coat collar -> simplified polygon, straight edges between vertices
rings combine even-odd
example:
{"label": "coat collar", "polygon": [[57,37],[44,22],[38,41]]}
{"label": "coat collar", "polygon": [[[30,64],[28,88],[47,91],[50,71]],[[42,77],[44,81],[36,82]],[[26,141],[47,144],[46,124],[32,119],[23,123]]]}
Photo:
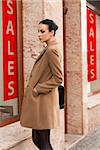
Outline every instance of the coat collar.
{"label": "coat collar", "polygon": [[47,45],[47,47],[57,44],[57,42],[54,38],[54,40],[49,42]]}
{"label": "coat collar", "polygon": [[49,42],[45,47],[36,60],[35,63],[36,64],[38,60],[42,57],[46,50],[51,46],[57,44],[56,40],[54,38],[54,40]]}

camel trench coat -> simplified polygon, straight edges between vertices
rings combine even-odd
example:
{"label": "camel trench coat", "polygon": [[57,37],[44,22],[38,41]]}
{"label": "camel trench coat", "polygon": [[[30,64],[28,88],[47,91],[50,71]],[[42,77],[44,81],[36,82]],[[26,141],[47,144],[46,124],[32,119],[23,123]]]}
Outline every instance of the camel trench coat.
{"label": "camel trench coat", "polygon": [[21,113],[20,122],[22,126],[35,129],[40,129],[38,130],[45,129],[50,129],[55,128],[58,126],[59,120],[59,107],[58,90],[58,86],[62,83],[63,79],[63,76],[60,61],[60,56],[58,50],[56,41],[53,41],[48,44],[48,45],[41,53],[37,59],[33,67],[30,75],[29,82],[27,86],[23,100]]}

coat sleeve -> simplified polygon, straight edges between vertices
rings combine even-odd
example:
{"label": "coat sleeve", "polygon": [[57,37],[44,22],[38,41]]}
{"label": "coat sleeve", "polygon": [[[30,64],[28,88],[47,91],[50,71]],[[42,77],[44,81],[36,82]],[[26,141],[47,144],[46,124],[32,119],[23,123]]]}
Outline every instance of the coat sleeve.
{"label": "coat sleeve", "polygon": [[54,49],[50,49],[50,50],[48,49],[46,53],[49,66],[52,73],[52,76],[49,80],[42,83],[38,83],[33,90],[34,96],[37,96],[39,94],[43,94],[41,93],[45,94],[49,92],[53,89],[60,85],[62,83],[63,79],[63,75],[61,65],[59,56],[58,51]]}

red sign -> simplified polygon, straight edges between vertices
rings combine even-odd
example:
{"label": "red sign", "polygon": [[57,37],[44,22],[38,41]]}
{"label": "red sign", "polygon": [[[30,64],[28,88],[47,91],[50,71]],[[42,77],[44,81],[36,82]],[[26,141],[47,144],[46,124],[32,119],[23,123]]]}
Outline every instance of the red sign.
{"label": "red sign", "polygon": [[88,57],[88,81],[90,82],[96,80],[96,16],[94,12],[88,8],[87,9],[87,47],[88,55],[87,53]]}
{"label": "red sign", "polygon": [[17,76],[18,78],[17,71],[17,26],[16,22],[17,24],[16,18],[17,20],[16,9],[16,0],[2,0],[2,3],[3,23],[2,27],[3,25],[3,68],[4,84],[4,101],[9,100],[17,97],[18,87],[17,82],[18,84]]}

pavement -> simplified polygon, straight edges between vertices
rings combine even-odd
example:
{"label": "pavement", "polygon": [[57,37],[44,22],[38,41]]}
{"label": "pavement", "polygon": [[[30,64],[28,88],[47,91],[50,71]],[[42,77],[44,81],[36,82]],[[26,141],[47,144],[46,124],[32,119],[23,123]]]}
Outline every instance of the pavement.
{"label": "pavement", "polygon": [[[28,129],[21,127],[19,122],[17,122],[10,125],[8,125],[4,127],[0,128],[0,150],[37,150],[37,149],[33,143],[31,137],[31,129]],[[62,141],[63,139],[60,133],[56,131],[53,131],[52,133],[53,137],[52,139],[52,143],[54,150],[100,150],[100,125],[99,127],[93,130],[86,135],[85,136],[79,135],[67,134],[65,137],[65,143],[64,147],[60,145],[64,144],[63,143]],[[53,133],[55,132],[56,134]]]}
{"label": "pavement", "polygon": [[82,138],[80,138],[82,139],[77,142],[73,144],[72,145],[69,149],[68,147],[68,150],[100,150],[100,126],[95,129],[91,131],[85,136]]}

